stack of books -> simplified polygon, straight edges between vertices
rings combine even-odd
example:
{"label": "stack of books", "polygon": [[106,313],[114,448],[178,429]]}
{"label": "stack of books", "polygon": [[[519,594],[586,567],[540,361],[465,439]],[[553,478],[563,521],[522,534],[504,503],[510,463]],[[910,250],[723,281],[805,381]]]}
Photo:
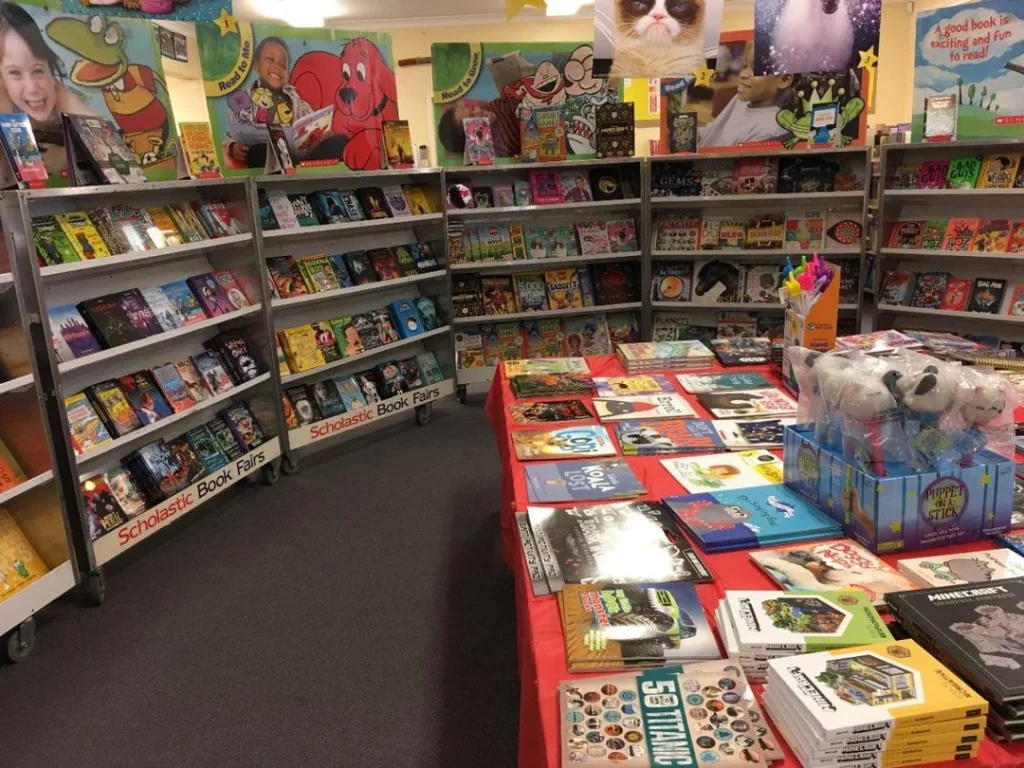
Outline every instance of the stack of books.
{"label": "stack of books", "polygon": [[716,610],[716,622],[729,656],[740,661],[749,680],[763,682],[767,674],[769,661],[798,654],[845,648],[891,640],[891,635],[868,597],[861,590],[847,589],[806,594],[777,591],[726,591]]}
{"label": "stack of books", "polygon": [[1021,629],[1024,624],[1024,576],[968,585],[956,584],[938,588],[892,593],[885,597],[904,632],[923,646],[984,697],[977,715],[987,714],[988,734],[999,741],[1016,742],[1024,739],[1024,652]]}
{"label": "stack of books", "polygon": [[768,684],[762,699],[768,714],[803,766],[859,765],[897,768],[923,763],[967,759],[976,757],[989,704],[913,640],[902,640],[773,660],[768,663]]}
{"label": "stack of books", "polygon": [[616,350],[617,357],[628,373],[686,368],[695,368],[711,366],[714,361],[714,354],[699,340],[650,342],[617,345]]}

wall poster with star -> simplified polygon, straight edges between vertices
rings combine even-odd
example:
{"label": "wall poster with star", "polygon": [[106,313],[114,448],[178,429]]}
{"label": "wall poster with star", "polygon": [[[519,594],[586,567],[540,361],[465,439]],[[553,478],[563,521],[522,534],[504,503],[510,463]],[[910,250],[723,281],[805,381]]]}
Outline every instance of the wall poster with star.
{"label": "wall poster with star", "polygon": [[692,79],[662,79],[661,145],[665,153],[674,153],[673,147],[685,148],[689,137],[672,134],[691,131],[694,120],[696,124],[696,148],[699,153],[728,152],[739,148],[775,150],[806,149],[816,132],[811,122],[815,106],[837,104],[838,123],[830,144],[837,146],[864,145],[867,128],[867,107],[873,68],[850,68],[840,72],[811,72],[777,75],[754,76],[755,48],[753,29],[722,33],[715,67],[707,66],[697,71]]}
{"label": "wall poster with star", "polygon": [[143,0],[105,0],[101,3],[91,0],[60,0],[61,9],[67,12],[78,13],[87,13],[128,18],[137,18],[157,20],[178,20],[191,22],[212,21],[223,15],[230,15],[232,11],[232,0]]}

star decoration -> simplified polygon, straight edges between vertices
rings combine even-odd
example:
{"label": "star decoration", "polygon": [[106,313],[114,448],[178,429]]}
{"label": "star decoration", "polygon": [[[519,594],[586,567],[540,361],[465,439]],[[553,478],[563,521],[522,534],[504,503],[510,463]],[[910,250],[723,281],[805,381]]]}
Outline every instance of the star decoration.
{"label": "star decoration", "polygon": [[213,21],[220,28],[221,36],[225,36],[230,32],[238,32],[237,18],[228,12],[226,8],[222,8],[220,16]]}
{"label": "star decoration", "polygon": [[858,67],[871,69],[877,66],[879,59],[874,50],[874,46],[872,45],[866,50],[858,52],[860,57]]}
{"label": "star decoration", "polygon": [[916,496],[916,490],[910,489],[906,491],[906,497],[908,498],[912,498]]}
{"label": "star decoration", "polygon": [[995,513],[991,511],[987,513],[986,517],[989,521],[990,522],[994,521],[995,517]]}
{"label": "star decoration", "polygon": [[827,497],[827,506],[830,507],[834,506],[834,500],[832,496]]}
{"label": "star decoration", "polygon": [[881,493],[884,491],[884,485],[880,483],[876,485],[876,492]]}
{"label": "star decoration", "polygon": [[695,78],[694,83],[695,86],[710,86],[712,77],[714,74],[714,70],[709,68],[706,63],[693,73]]}
{"label": "star decoration", "polygon": [[892,533],[897,534],[901,532],[902,527],[902,523],[899,521],[893,521],[889,526]]}
{"label": "star decoration", "polygon": [[990,482],[991,478],[990,474],[987,472],[980,477],[980,481],[983,486],[987,486]]}

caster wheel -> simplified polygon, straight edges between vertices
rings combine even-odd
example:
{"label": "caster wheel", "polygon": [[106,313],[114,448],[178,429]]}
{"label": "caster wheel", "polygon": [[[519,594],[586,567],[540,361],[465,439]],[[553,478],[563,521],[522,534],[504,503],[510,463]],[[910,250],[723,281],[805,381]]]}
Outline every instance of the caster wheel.
{"label": "caster wheel", "polygon": [[456,393],[457,399],[459,403],[465,405],[467,400],[467,387],[464,385],[458,387]]}
{"label": "caster wheel", "polygon": [[35,635],[36,623],[34,619],[30,617],[19,626],[8,634],[5,641],[5,651],[8,658],[12,663],[18,663],[25,660],[33,652],[35,644]]}
{"label": "caster wheel", "polygon": [[286,475],[291,476],[297,473],[299,469],[299,461],[287,455],[282,458],[281,467],[281,471]]}
{"label": "caster wheel", "polygon": [[432,404],[425,404],[427,405],[418,406],[415,410],[415,423],[419,426],[423,426],[429,423],[432,418]]}
{"label": "caster wheel", "polygon": [[274,462],[263,468],[263,477],[266,484],[271,486],[276,484],[280,478],[280,469],[276,462]]}
{"label": "caster wheel", "polygon": [[97,607],[102,606],[105,600],[106,588],[105,570],[99,569],[88,574],[83,585],[85,592],[87,598],[91,604]]}

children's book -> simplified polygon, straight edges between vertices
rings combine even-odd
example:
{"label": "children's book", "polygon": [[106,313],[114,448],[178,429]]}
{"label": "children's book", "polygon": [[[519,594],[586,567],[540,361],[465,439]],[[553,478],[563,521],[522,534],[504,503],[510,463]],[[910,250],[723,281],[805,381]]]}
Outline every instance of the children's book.
{"label": "children's book", "polygon": [[[111,491],[102,475],[96,475],[82,482],[81,487],[83,507],[88,526],[90,540],[95,541],[104,535],[114,530],[127,522],[128,517]],[[0,565],[4,559],[0,557]]]}
{"label": "children's book", "polygon": [[894,224],[890,233],[888,245],[889,248],[915,249],[920,247],[923,237],[925,221],[921,220],[913,220],[911,221],[900,221]]}
{"label": "children's book", "polygon": [[1011,225],[1011,229],[1006,250],[1009,253],[1024,253],[1024,220],[1014,220]]}
{"label": "children's book", "polygon": [[859,589],[879,610],[885,610],[885,594],[915,588],[914,583],[852,539],[839,539],[765,549],[750,553],[751,560],[783,589],[792,593],[813,593],[838,589]]}
{"label": "children's book", "polygon": [[[700,226],[698,237],[700,250],[705,251],[712,251],[720,249],[721,234],[721,228],[723,221],[732,221],[723,216],[704,216],[700,221]],[[744,230],[743,241],[745,244],[745,232]]]}
{"label": "children's book", "polygon": [[[763,215],[755,217],[751,220],[746,230],[746,248],[760,250],[783,249],[785,227],[785,218],[779,215]],[[720,244],[725,251],[733,248],[732,244],[724,241],[720,232]]]}
{"label": "children's book", "polygon": [[925,221],[920,246],[921,249],[932,250],[937,250],[941,248],[948,225],[949,219],[936,219]]}
{"label": "children's book", "polygon": [[553,171],[535,170],[529,172],[529,180],[531,187],[531,197],[534,205],[540,205],[559,204],[563,202],[563,193],[559,174]]}
{"label": "children's book", "polygon": [[396,184],[382,186],[381,190],[387,203],[388,207],[394,218],[410,217],[413,215],[400,185]]}
{"label": "children's book", "polygon": [[720,363],[726,366],[753,365],[768,363],[771,359],[772,353],[772,342],[765,337],[738,337],[734,336],[729,338],[716,338],[711,340],[711,346]]}
{"label": "children's book", "polygon": [[697,394],[697,400],[716,418],[743,418],[763,416],[786,416],[797,415],[797,402],[776,387],[768,388],[748,390],[732,390]]}
{"label": "children's book", "polygon": [[182,327],[192,325],[206,321],[208,318],[206,314],[186,281],[182,281],[161,285],[160,289],[164,294],[181,320]]}
{"label": "children's book", "polygon": [[544,424],[556,422],[590,420],[594,418],[582,400],[575,399],[528,403],[515,403],[510,405],[509,409],[513,423],[518,424]]}
{"label": "children's book", "polygon": [[1016,317],[1024,317],[1024,284],[1018,284],[1013,286],[1013,290],[1007,306],[1007,314]]}
{"label": "children's book", "polygon": [[517,312],[544,311],[549,309],[545,279],[543,273],[514,273],[515,296],[518,304]]}
{"label": "children's book", "polygon": [[685,453],[704,453],[710,450],[722,450],[724,445],[710,425],[697,419],[666,419],[662,420],[630,421],[619,422],[616,426],[616,434],[624,456],[648,456]]}
{"label": "children's book", "polygon": [[95,335],[107,349],[143,339],[145,337],[139,332],[123,307],[120,293],[87,300],[80,303],[77,308]]}
{"label": "children's book", "polygon": [[204,312],[210,318],[228,314],[234,311],[234,307],[224,293],[215,277],[210,273],[191,277],[187,279],[187,283],[198,300]]}
{"label": "children's book", "polygon": [[485,276],[480,278],[484,315],[490,315],[515,314],[518,310],[516,298],[512,277],[507,275]]}
{"label": "children's book", "polygon": [[990,252],[1003,253],[1007,251],[1011,222],[1006,219],[980,219],[977,232],[969,250],[976,252]]}
{"label": "children's book", "polygon": [[65,398],[64,404],[74,449],[77,454],[82,454],[112,441],[110,434],[100,419],[85,393],[83,392]]}
{"label": "children's book", "polygon": [[389,167],[393,169],[413,168],[414,164],[414,157],[411,137],[408,120],[389,120],[382,123],[382,128],[384,136],[384,145]]}
{"label": "children's book", "polygon": [[916,187],[920,189],[945,189],[947,182],[947,178],[950,162],[949,160],[936,160],[921,163],[917,179]]}
{"label": "children's book", "polygon": [[37,258],[40,266],[50,266],[60,264],[66,264],[81,261],[81,257],[69,238],[69,236],[54,216],[35,216],[31,221],[34,242],[36,246]]}
{"label": "children's book", "polygon": [[593,426],[579,426],[548,430],[516,430],[511,433],[512,443],[518,460],[531,460],[588,456],[616,456],[617,451],[605,427]]}
{"label": "children's book", "polygon": [[764,374],[757,372],[734,372],[736,373],[713,374],[681,374],[676,377],[685,392],[694,394],[716,392],[725,390],[744,389],[759,389],[771,386],[770,382]]}
{"label": "children's book", "polygon": [[611,247],[605,222],[598,220],[591,221],[577,221],[576,227],[580,245],[581,255],[595,255],[611,253]]}
{"label": "children's book", "polygon": [[664,498],[682,524],[707,552],[717,552],[756,548],[839,536],[842,532],[841,526],[821,512],[802,496],[782,484],[739,489],[725,490]]}
{"label": "children's book", "polygon": [[718,234],[718,246],[720,250],[741,250],[745,248],[757,249],[782,248],[781,243],[775,244],[775,237],[778,233],[775,227],[776,219],[758,219],[749,226],[743,222],[729,217],[724,217],[717,220]]}
{"label": "children's book", "polygon": [[701,196],[712,196],[731,195],[733,191],[733,162],[728,160],[721,161],[709,161],[702,164],[701,189]]}
{"label": "children's book", "polygon": [[706,455],[684,459],[662,459],[661,463],[679,484],[690,493],[745,488],[756,486],[779,484],[783,483],[783,465],[780,459],[765,449]]}
{"label": "children's book", "polygon": [[24,113],[8,113],[0,115],[0,139],[19,187],[36,189],[45,187],[48,175],[40,150],[33,132],[29,116]]}
{"label": "children's book", "polygon": [[118,379],[118,385],[144,425],[152,424],[173,414],[173,411],[147,371],[141,371],[136,373],[123,376]]}
{"label": "children's book", "polygon": [[1020,153],[998,153],[985,156],[983,165],[976,188],[999,189],[1008,189],[1012,187],[1021,159]]}
{"label": "children's book", "polygon": [[88,215],[81,210],[55,214],[55,220],[64,232],[68,240],[81,260],[105,258],[111,255],[108,247]]}
{"label": "children's book", "polygon": [[73,306],[68,305],[51,308],[48,313],[54,347],[60,360],[66,362],[98,352],[103,350],[77,308]]}
{"label": "children's book", "polygon": [[[96,116],[73,114],[63,114],[64,124],[75,150],[84,150],[84,157],[79,153],[80,158],[89,161],[96,176],[109,184],[147,183],[147,180],[132,151],[127,147],[118,127],[113,121]],[[69,170],[74,174],[77,170],[69,164]]]}
{"label": "children's book", "polygon": [[536,503],[560,503],[578,501],[608,501],[631,498],[646,494],[647,490],[622,458],[566,461],[535,463],[524,466],[529,501]]}
{"label": "children's book", "polygon": [[610,313],[605,316],[609,342],[613,350],[621,345],[638,343],[640,334],[638,319],[636,314],[632,312],[620,312],[618,313]]}
{"label": "children's book", "polygon": [[714,420],[710,422],[712,427],[721,439],[726,447],[731,450],[746,450],[756,448],[782,448],[785,427],[796,423],[796,418],[782,418],[780,419],[729,420]]}
{"label": "children's book", "polygon": [[970,155],[952,159],[947,174],[948,188],[953,189],[971,189],[975,188],[982,170],[983,156],[979,155]]}
{"label": "children's book", "polygon": [[610,220],[606,222],[606,229],[612,253],[632,252],[638,249],[636,226],[633,219],[622,219],[620,220]]}
{"label": "children's book", "polygon": [[919,308],[938,309],[942,302],[950,275],[944,272],[926,272],[918,275],[911,298],[910,306]]}
{"label": "children's book", "polygon": [[977,278],[966,311],[998,314],[1001,308],[1006,288],[1007,281],[1002,279]]}
{"label": "children's book", "polygon": [[771,156],[765,157],[737,158],[733,170],[733,194],[771,194],[775,192],[778,172],[778,158]]}
{"label": "children's book", "polygon": [[[694,251],[698,249],[701,233],[701,220],[700,211],[695,212],[683,212],[670,216],[660,217],[656,223],[655,250],[675,252]],[[715,248],[717,248],[717,232],[715,238]]]}
{"label": "children's book", "polygon": [[690,299],[692,283],[692,264],[688,262],[654,262],[652,269],[652,301],[667,301],[688,302]]}
{"label": "children's book", "polygon": [[825,215],[822,210],[805,210],[801,209],[787,213],[785,224],[784,243],[783,247],[789,251],[806,252],[820,250],[824,247]]}
{"label": "children's book", "polygon": [[584,306],[580,289],[579,277],[576,269],[551,270],[545,273],[545,279],[550,309],[580,308]]}
{"label": "children's book", "polygon": [[594,398],[593,404],[598,417],[602,422],[635,419],[686,419],[695,417],[696,413],[683,397],[674,393],[661,393],[663,394],[614,396]]}
{"label": "children's book", "polygon": [[904,305],[909,297],[911,287],[913,283],[913,275],[908,272],[890,270],[886,272],[883,278],[879,303],[881,304]]}
{"label": "children's book", "polygon": [[861,221],[859,212],[851,211],[830,211],[826,211],[825,228],[825,249],[829,250],[858,248],[861,244],[863,233],[863,225]]}
{"label": "children's book", "polygon": [[892,189],[912,189],[916,187],[918,179],[920,175],[920,164],[916,163],[901,163],[897,165],[891,181]]}
{"label": "children's book", "polygon": [[969,300],[973,285],[972,279],[950,278],[947,281],[941,304],[939,308],[943,310],[958,311],[965,311]]}
{"label": "children's book", "polygon": [[634,104],[630,102],[600,104],[596,106],[595,113],[596,128],[594,138],[594,147],[598,158],[621,157],[633,157],[635,150],[635,123]]}
{"label": "children's book", "polygon": [[175,365],[169,363],[152,369],[152,376],[168,403],[175,412],[180,412],[197,405],[196,401],[192,396],[188,385],[182,377]]}
{"label": "children's book", "polygon": [[594,377],[593,382],[599,397],[667,393],[674,393],[675,390],[668,378],[662,374],[646,374],[642,375],[609,377]]}
{"label": "children's book", "polygon": [[991,549],[927,557],[901,559],[898,563],[899,570],[913,581],[916,588],[924,588],[989,582],[1001,579],[1024,576],[1024,557],[1012,550],[1000,547]]}
{"label": "children's book", "polygon": [[180,135],[182,152],[189,177],[193,179],[203,179],[222,178],[222,173],[217,158],[216,146],[214,142],[210,124],[206,122],[179,122],[178,127]]}
{"label": "children's book", "polygon": [[559,357],[566,354],[565,336],[561,320],[557,318],[547,318],[534,321],[524,321],[524,329],[526,336],[526,357],[531,358]]}
{"label": "children's book", "polygon": [[566,318],[563,327],[565,344],[567,349],[567,354],[572,357],[608,354],[612,352],[610,339],[605,314],[597,315],[577,315]]}
{"label": "children's book", "polygon": [[116,381],[108,380],[91,386],[87,393],[101,418],[114,437],[121,437],[141,427],[141,423]]}

